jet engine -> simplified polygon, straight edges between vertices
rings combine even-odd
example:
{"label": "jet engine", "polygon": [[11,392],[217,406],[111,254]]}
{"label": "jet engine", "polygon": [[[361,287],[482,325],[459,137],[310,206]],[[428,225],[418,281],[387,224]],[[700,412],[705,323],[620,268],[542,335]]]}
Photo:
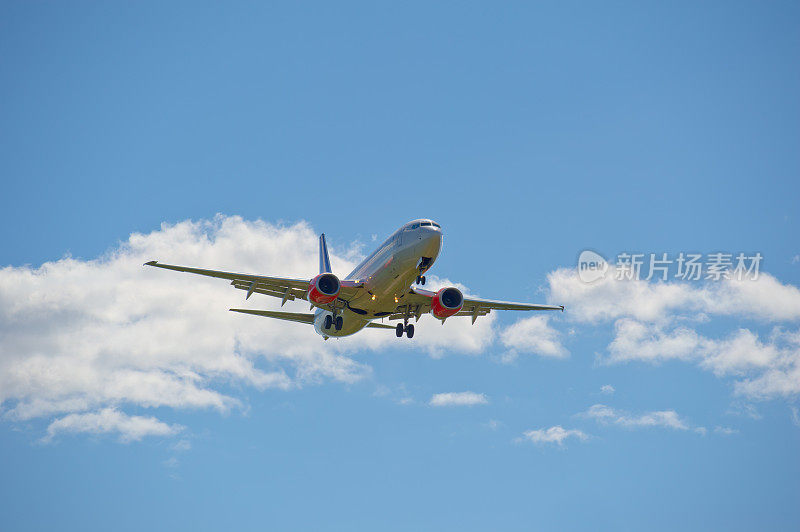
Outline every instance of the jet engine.
{"label": "jet engine", "polygon": [[307,297],[309,301],[319,306],[326,305],[336,300],[340,291],[341,284],[337,276],[331,273],[322,273],[311,280]]}
{"label": "jet engine", "polygon": [[431,314],[438,319],[443,319],[451,316],[457,313],[462,309],[464,302],[463,294],[456,287],[441,288],[433,297],[431,303]]}

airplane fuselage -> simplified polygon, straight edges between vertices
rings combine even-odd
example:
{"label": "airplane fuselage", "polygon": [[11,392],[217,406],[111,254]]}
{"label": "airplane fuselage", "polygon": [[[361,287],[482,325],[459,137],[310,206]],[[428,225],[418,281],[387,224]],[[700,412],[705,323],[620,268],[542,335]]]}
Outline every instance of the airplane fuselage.
{"label": "airplane fuselage", "polygon": [[407,223],[392,235],[350,273],[344,280],[364,283],[364,288],[357,297],[347,302],[339,312],[343,319],[342,330],[324,329],[325,317],[333,314],[330,310],[319,308],[314,314],[314,329],[323,337],[341,337],[351,335],[366,327],[369,322],[391,314],[403,300],[413,283],[432,266],[439,254],[442,243],[442,232],[440,226],[430,220],[421,219]]}

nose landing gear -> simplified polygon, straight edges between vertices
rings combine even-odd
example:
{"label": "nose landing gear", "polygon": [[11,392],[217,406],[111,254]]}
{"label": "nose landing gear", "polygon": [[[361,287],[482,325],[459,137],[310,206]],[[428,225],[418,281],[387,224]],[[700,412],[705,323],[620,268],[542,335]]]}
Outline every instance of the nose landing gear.
{"label": "nose landing gear", "polygon": [[417,276],[416,283],[416,284],[425,285],[426,279],[424,275],[422,276]]}

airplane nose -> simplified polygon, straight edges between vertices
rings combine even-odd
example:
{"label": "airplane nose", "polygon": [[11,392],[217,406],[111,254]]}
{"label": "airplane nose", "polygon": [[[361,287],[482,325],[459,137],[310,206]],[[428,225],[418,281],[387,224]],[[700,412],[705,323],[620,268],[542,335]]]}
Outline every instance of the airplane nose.
{"label": "airplane nose", "polygon": [[440,250],[442,241],[442,232],[437,228],[429,227],[425,227],[420,250],[422,256],[433,257],[435,258],[438,254]]}

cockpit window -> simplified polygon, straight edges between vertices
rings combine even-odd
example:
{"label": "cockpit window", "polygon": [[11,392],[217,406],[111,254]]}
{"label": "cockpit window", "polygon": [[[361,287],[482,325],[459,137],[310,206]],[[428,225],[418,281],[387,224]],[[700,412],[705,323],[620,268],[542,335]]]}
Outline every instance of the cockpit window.
{"label": "cockpit window", "polygon": [[438,223],[432,222],[432,224],[434,227],[441,228],[441,227]]}
{"label": "cockpit window", "polygon": [[423,222],[419,225],[424,226],[430,226],[433,224],[430,222]]}

